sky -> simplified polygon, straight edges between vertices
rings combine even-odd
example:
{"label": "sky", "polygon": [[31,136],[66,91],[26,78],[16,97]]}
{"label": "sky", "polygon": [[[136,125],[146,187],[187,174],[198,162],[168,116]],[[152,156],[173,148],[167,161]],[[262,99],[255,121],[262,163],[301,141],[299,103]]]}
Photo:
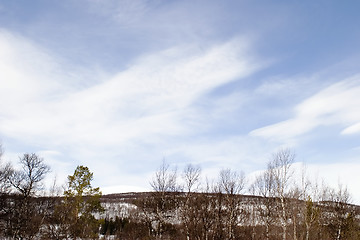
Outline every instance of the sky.
{"label": "sky", "polygon": [[241,171],[250,176],[265,169],[273,153],[284,148],[291,148],[296,154],[295,163],[307,165],[309,175],[324,180],[335,187],[340,182],[348,187],[355,203],[360,204],[360,77],[360,28],[359,1],[270,1],[156,0],[65,0],[61,1],[27,0],[12,1],[0,0],[0,138],[5,151],[4,160],[16,164],[23,153],[36,152],[52,169],[46,181],[56,178],[61,185],[78,165],[86,165],[94,174],[93,186],[99,186],[105,193],[150,190],[149,181],[163,160],[180,170],[189,163],[200,166],[204,177],[215,177],[222,168]]}

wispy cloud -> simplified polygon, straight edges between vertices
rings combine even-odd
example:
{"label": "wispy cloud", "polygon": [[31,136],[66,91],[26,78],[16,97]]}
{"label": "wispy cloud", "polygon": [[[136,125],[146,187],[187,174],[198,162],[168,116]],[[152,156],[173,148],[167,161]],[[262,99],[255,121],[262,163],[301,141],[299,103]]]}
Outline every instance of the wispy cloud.
{"label": "wispy cloud", "polygon": [[341,133],[346,135],[351,134],[356,134],[360,133],[360,123],[355,123],[357,124],[354,124],[344,129]]}
{"label": "wispy cloud", "polygon": [[[16,135],[36,135],[40,136],[53,135],[65,138],[69,134],[74,135],[72,141],[80,141],[92,142],[102,138],[107,145],[110,140],[135,137],[141,134],[161,132],[172,134],[184,130],[180,123],[176,122],[177,114],[190,105],[198,97],[215,87],[240,77],[248,75],[258,67],[255,63],[251,62],[251,57],[244,53],[247,47],[242,41],[236,40],[204,50],[192,47],[188,48],[179,47],[142,57],[126,70],[108,79],[104,79],[101,83],[85,89],[72,89],[68,86],[67,73],[53,71],[53,66],[48,64],[50,56],[42,57],[42,52],[32,46],[20,49],[16,43],[22,40],[11,38],[7,39],[3,37],[2,67],[2,92],[3,102],[2,115],[10,115],[11,121],[7,118],[2,119],[2,129],[4,133],[12,133]],[[103,130],[95,133],[91,129]],[[35,63],[29,59],[36,58]],[[110,135],[114,136],[109,140]]]}
{"label": "wispy cloud", "polygon": [[[106,158],[109,163],[119,156],[126,157],[126,151],[116,150],[121,146],[131,146],[134,142],[155,145],[159,141],[166,142],[166,137],[192,135],[198,131],[195,126],[184,120],[197,99],[218,86],[249,75],[262,66],[251,53],[251,44],[244,39],[238,38],[206,48],[195,45],[181,46],[141,56],[125,70],[109,77],[87,82],[88,73],[82,76],[80,72],[67,72],[62,68],[55,57],[26,39],[3,30],[0,34],[0,85],[0,133],[28,145],[43,146],[41,150],[52,151],[59,148],[59,155],[51,155],[52,161],[56,163],[56,159],[63,159],[71,154],[71,159],[80,162],[85,160],[105,174],[107,168],[103,161],[99,163],[91,159]],[[72,76],[76,76],[74,84]],[[82,80],[85,84],[79,84]]]}
{"label": "wispy cloud", "polygon": [[358,110],[360,107],[360,75],[355,75],[355,76],[338,82],[320,91],[316,94],[303,101],[294,108],[294,117],[278,123],[254,130],[249,134],[252,135],[283,142],[290,141],[297,137],[307,133],[320,126],[340,126],[345,128],[341,133],[346,134],[356,133],[359,127],[357,123],[360,121],[360,114]]}

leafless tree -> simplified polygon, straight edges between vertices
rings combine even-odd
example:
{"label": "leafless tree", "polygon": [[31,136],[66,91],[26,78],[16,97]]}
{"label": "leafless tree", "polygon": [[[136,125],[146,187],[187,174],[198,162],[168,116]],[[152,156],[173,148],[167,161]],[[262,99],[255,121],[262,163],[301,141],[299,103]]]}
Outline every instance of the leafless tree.
{"label": "leafless tree", "polygon": [[38,232],[41,225],[44,219],[42,212],[41,203],[35,197],[38,190],[42,189],[42,185],[41,182],[49,171],[49,167],[44,162],[42,158],[33,153],[28,155],[26,152],[20,160],[21,170],[13,171],[9,177],[9,182],[14,189],[16,194],[13,197],[12,201],[13,203],[10,210],[8,230],[8,234],[13,237],[19,239],[24,239],[22,238],[30,239],[34,238]]}
{"label": "leafless tree", "polygon": [[216,208],[217,210],[216,198],[212,194],[207,191],[202,192],[194,193],[189,200],[188,207],[184,213],[182,219],[185,230],[186,239],[193,240],[197,239],[202,240],[209,240],[215,233],[214,229],[217,217]]}
{"label": "leafless tree", "polygon": [[351,205],[351,197],[349,192],[347,188],[340,184],[339,183],[338,189],[328,188],[327,191],[327,200],[323,202],[325,205],[327,214],[323,217],[324,223],[327,227],[327,229],[331,236],[332,237],[337,240],[344,239],[350,239],[350,235],[351,236],[356,234],[352,232],[354,226],[355,212],[354,205]]}
{"label": "leafless tree", "polygon": [[224,208],[225,213],[223,219],[225,226],[225,231],[226,239],[231,240],[236,238],[235,230],[245,218],[246,214],[245,215],[245,210],[241,204],[241,197],[238,195],[242,193],[245,186],[245,177],[243,171],[239,174],[236,172],[229,169],[225,169],[220,171],[219,178],[219,189],[222,194],[224,194],[224,206],[219,206],[220,208]]}
{"label": "leafless tree", "polygon": [[254,204],[256,211],[259,215],[260,224],[261,223],[265,225],[265,239],[268,240],[270,239],[271,226],[273,226],[276,220],[275,214],[276,212],[275,197],[274,199],[275,193],[275,187],[274,176],[272,173],[271,169],[267,169],[257,177],[251,187],[251,192],[255,195],[262,197],[257,200]]}
{"label": "leafless tree", "polygon": [[54,177],[53,182],[49,190],[48,196],[47,198],[46,205],[43,212],[45,218],[44,223],[40,231],[41,239],[65,239],[69,238],[67,233],[69,232],[69,226],[71,222],[69,215],[69,208],[64,206],[64,200],[62,196],[65,186],[60,187],[57,183],[57,179],[58,178]]}
{"label": "leafless tree", "polygon": [[188,164],[184,169],[182,175],[183,183],[184,181],[185,198],[182,202],[181,209],[180,207],[181,213],[181,219],[185,229],[186,238],[189,240],[195,238],[194,236],[198,233],[199,216],[198,211],[199,210],[197,202],[197,197],[193,194],[193,190],[195,190],[199,187],[201,170],[200,167],[196,167],[192,164]]}
{"label": "leafless tree", "polygon": [[153,178],[150,183],[151,186],[154,191],[163,194],[167,192],[174,192],[179,190],[179,187],[177,183],[177,171],[175,170],[170,170],[170,168],[169,164],[165,162],[165,160],[164,159],[161,165]]}
{"label": "leafless tree", "polygon": [[9,182],[9,176],[12,174],[13,170],[13,169],[10,163],[3,164],[5,163],[2,162],[3,150],[1,143],[0,146],[0,194],[7,194],[10,192],[10,188],[11,186]]}
{"label": "leafless tree", "polygon": [[168,222],[169,217],[168,214],[172,211],[177,211],[179,204],[177,197],[177,192],[180,191],[180,187],[177,183],[177,173],[176,169],[171,171],[169,164],[163,160],[162,164],[156,172],[153,178],[150,182],[150,184],[153,189],[153,193],[151,198],[147,199],[144,205],[146,211],[150,211],[152,213],[145,213],[149,218],[149,222],[151,222],[151,226],[149,226],[153,228],[156,237],[161,239],[166,231],[166,227]]}
{"label": "leafless tree", "polygon": [[2,159],[3,153],[3,149],[1,143],[0,145],[0,237],[4,237],[4,233],[6,232],[7,219],[10,213],[11,213],[9,208],[10,206],[9,196],[11,188],[9,187],[11,187],[9,183],[9,177],[12,173],[13,170],[10,164],[3,164]]}
{"label": "leafless tree", "polygon": [[[305,222],[305,216],[307,216],[307,210],[310,206],[308,200],[310,196],[309,193],[310,182],[307,177],[306,167],[303,163],[300,168],[299,167],[296,176],[296,180],[292,181],[288,190],[287,196],[288,200],[286,205],[287,205],[288,210],[292,225],[293,235],[293,240],[297,240],[302,238],[303,236],[302,228]],[[315,206],[313,206],[315,212]]]}
{"label": "leafless tree", "polygon": [[50,170],[49,166],[45,164],[43,159],[34,153],[25,153],[21,159],[20,157],[20,162],[22,169],[19,171],[13,171],[13,172],[9,179],[11,184],[23,197],[27,197],[32,196],[39,190],[43,188],[41,182],[45,177]]}
{"label": "leafless tree", "polygon": [[238,194],[239,194],[244,190],[245,184],[245,176],[243,172],[240,173],[240,174],[236,172],[229,169],[225,169],[220,171],[219,177],[219,181],[220,189],[223,193],[231,195]]}
{"label": "leafless tree", "polygon": [[291,170],[291,166],[295,158],[295,154],[289,149],[281,149],[273,155],[268,167],[269,170],[273,175],[275,186],[275,196],[280,202],[280,210],[281,208],[280,220],[283,232],[282,233],[282,239],[286,240],[287,236],[287,227],[289,218],[287,208],[287,202],[289,198],[290,179],[293,175],[293,171]]}
{"label": "leafless tree", "polygon": [[188,164],[185,168],[182,175],[184,182],[185,186],[184,189],[187,193],[191,193],[192,191],[197,189],[199,185],[200,178],[201,172],[201,168],[193,165],[192,164]]}

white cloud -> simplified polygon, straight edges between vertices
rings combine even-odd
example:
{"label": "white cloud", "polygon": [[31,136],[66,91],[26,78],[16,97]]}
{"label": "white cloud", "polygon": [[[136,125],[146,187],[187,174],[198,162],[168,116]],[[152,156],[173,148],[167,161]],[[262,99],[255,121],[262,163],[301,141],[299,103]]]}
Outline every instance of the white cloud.
{"label": "white cloud", "polygon": [[347,128],[341,133],[346,134],[355,133],[358,129],[358,125],[352,125],[360,121],[360,112],[357,110],[360,109],[360,76],[357,75],[351,78],[343,80],[328,87],[307,99],[295,107],[295,116],[289,119],[278,123],[254,130],[249,134],[253,136],[257,136],[280,141],[292,141],[297,137],[309,132],[319,126],[329,126],[338,125]]}
{"label": "white cloud", "polygon": [[[183,120],[191,110],[194,101],[214,88],[221,85],[250,74],[261,66],[249,52],[250,46],[244,39],[236,39],[207,48],[195,46],[180,46],[140,57],[125,70],[111,77],[95,81],[96,75],[88,81],[89,72],[82,76],[82,72],[67,72],[59,62],[42,48],[28,40],[4,31],[0,31],[0,134],[31,146],[41,146],[41,149],[57,149],[59,155],[47,155],[56,166],[53,170],[58,172],[58,168],[67,168],[58,163],[62,161],[76,161],[98,171],[100,176],[106,177],[109,164],[119,164],[126,159],[116,160],[116,156],[128,157],[125,150],[119,150],[119,146],[138,145],[133,149],[141,149],[140,144],[155,145],[159,142],[166,142],[166,137],[196,134],[197,128]],[[79,85],[87,86],[79,89]],[[86,84],[81,84],[80,79]]]}
{"label": "white cloud", "polygon": [[[0,92],[3,98],[8,99],[8,101],[34,100],[40,97],[44,97],[44,94],[52,94],[60,85],[55,81],[54,77],[50,77],[56,71],[55,64],[52,60],[43,50],[39,49],[33,44],[18,36],[15,36],[5,31],[0,30],[0,52],[1,56],[0,63],[0,73],[1,85]],[[2,101],[2,107],[7,107]]]}
{"label": "white cloud", "polygon": [[[68,75],[61,72],[52,76],[55,64],[47,65],[49,57],[45,55],[35,47],[30,45],[23,39],[18,39],[12,36],[6,38],[2,33],[1,70],[1,85],[1,125],[0,130],[5,134],[19,138],[24,137],[49,140],[54,138],[62,142],[81,142],[101,144],[117,143],[127,139],[156,133],[177,134],[186,130],[177,119],[182,110],[190,106],[197,97],[209,90],[224,83],[251,73],[257,66],[249,61],[250,57],[244,54],[247,46],[241,41],[235,40],[204,51],[197,48],[184,48],[180,47],[153,54],[139,59],[133,66],[109,79],[85,89],[79,90],[63,91],[69,88],[64,80]],[[30,58],[36,58],[38,63],[33,64]],[[24,51],[18,46],[29,45]],[[58,98],[51,98],[52,94],[60,94]],[[23,69],[36,69],[29,72]],[[5,59],[17,59],[9,62]]]}
{"label": "white cloud", "polygon": [[360,122],[355,124],[354,124],[344,129],[341,133],[346,135],[353,134],[359,134],[360,132]]}

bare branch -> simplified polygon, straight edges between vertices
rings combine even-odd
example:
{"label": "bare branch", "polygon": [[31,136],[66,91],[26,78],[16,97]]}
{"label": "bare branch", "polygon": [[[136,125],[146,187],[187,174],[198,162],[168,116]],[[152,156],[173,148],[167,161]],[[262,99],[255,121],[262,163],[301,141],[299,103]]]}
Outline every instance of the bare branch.
{"label": "bare branch", "polygon": [[13,171],[9,179],[11,185],[23,195],[26,197],[33,195],[36,191],[41,189],[41,182],[45,177],[50,170],[49,166],[44,163],[42,158],[41,158],[34,153],[31,154],[25,153],[21,159],[20,157],[20,162],[22,166],[22,170],[18,171]]}
{"label": "bare branch", "polygon": [[166,192],[174,192],[179,190],[179,188],[177,184],[177,171],[175,170],[170,170],[169,168],[169,164],[167,164],[164,160],[156,173],[150,184],[154,191],[159,192],[165,193]]}
{"label": "bare branch", "polygon": [[245,183],[245,176],[243,172],[242,171],[239,175],[237,172],[232,171],[229,169],[225,169],[220,171],[219,178],[219,183],[220,191],[225,193],[228,194],[238,194],[244,189]]}
{"label": "bare branch", "polygon": [[195,185],[199,183],[200,179],[201,170],[200,167],[197,167],[191,164],[188,164],[185,168],[183,172],[182,176],[185,181],[185,187],[187,192],[190,193],[193,189],[194,185],[197,190],[197,186],[195,186]]}

